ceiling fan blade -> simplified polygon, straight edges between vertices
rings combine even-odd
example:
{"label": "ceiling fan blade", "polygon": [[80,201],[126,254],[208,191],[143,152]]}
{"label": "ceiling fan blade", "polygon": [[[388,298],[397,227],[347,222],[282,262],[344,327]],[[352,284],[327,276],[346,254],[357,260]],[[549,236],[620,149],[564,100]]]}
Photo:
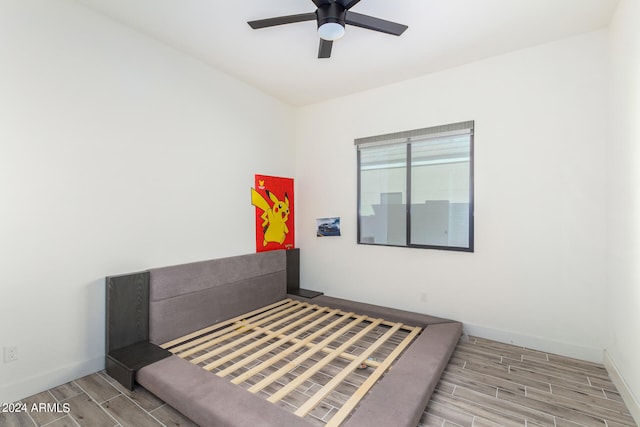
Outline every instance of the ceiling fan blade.
{"label": "ceiling fan blade", "polygon": [[331,53],[333,41],[323,40],[325,39],[320,39],[320,42],[318,54],[318,58],[329,58],[331,55]]}
{"label": "ceiling fan blade", "polygon": [[311,13],[307,13],[292,15],[278,17],[258,20],[250,21],[248,23],[253,29],[257,29],[280,25],[294,23],[299,22],[316,20],[317,18],[315,11]]}
{"label": "ceiling fan blade", "polygon": [[339,3],[346,9],[348,10],[349,9],[356,5],[361,0],[335,0]]}
{"label": "ceiling fan blade", "polygon": [[315,5],[319,8],[324,5],[330,4],[332,2],[329,0],[312,0]]}
{"label": "ceiling fan blade", "polygon": [[345,23],[372,30],[394,35],[399,36],[408,28],[408,26],[362,14],[354,13],[356,12],[347,11]]}

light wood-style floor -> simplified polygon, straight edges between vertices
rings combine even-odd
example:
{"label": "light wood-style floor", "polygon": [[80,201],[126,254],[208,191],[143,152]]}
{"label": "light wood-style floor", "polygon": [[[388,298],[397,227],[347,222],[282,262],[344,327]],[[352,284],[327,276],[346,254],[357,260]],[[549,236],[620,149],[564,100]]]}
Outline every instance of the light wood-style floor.
{"label": "light wood-style floor", "polygon": [[604,367],[600,365],[478,338],[472,337],[460,341],[420,421],[420,426],[548,426],[556,427],[591,426],[605,426],[612,427],[636,425]]}
{"label": "light wood-style floor", "polygon": [[[467,340],[461,340],[418,426],[551,426],[555,427],[596,426],[616,427],[623,426],[636,426],[603,366],[478,338],[471,337]],[[19,413],[0,413],[0,425],[4,427],[25,426],[46,426],[50,427],[77,426],[103,427],[194,426],[190,421],[141,387],[131,392],[125,389],[101,371],[24,399],[28,411]],[[38,405],[50,403],[49,409],[59,407],[59,411],[31,412],[34,403]],[[69,413],[65,413],[64,403],[68,403]]]}

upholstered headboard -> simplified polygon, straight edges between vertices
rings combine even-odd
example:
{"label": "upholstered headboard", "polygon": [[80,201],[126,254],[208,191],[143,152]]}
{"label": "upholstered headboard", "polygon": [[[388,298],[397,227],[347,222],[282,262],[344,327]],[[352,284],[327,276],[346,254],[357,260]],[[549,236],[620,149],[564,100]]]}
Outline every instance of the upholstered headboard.
{"label": "upholstered headboard", "polygon": [[286,254],[284,250],[278,250],[166,267],[150,269],[149,316],[149,339],[152,343],[161,344],[200,329],[286,298],[287,288]]}

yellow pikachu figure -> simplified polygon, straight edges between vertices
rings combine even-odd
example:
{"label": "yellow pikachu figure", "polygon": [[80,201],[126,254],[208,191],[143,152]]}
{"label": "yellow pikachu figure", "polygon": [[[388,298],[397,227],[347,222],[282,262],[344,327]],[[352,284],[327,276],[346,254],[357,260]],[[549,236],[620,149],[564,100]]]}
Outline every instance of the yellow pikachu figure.
{"label": "yellow pikachu figure", "polygon": [[285,193],[284,201],[280,201],[274,194],[266,190],[267,195],[273,203],[272,207],[263,196],[251,187],[251,198],[252,204],[263,211],[261,217],[263,221],[262,225],[264,234],[263,246],[266,246],[268,242],[274,242],[279,244],[283,243],[289,230],[286,223],[289,217],[289,200],[287,194]]}

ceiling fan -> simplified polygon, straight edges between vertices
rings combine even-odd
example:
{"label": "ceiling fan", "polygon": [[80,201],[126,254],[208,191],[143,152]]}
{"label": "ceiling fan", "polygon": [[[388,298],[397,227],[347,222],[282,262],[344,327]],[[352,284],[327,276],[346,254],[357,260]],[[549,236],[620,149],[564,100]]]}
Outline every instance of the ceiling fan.
{"label": "ceiling fan", "polygon": [[408,27],[404,25],[370,16],[349,11],[361,0],[312,0],[317,7],[315,12],[284,16],[251,21],[247,22],[253,29],[257,29],[292,23],[316,20],[320,39],[318,58],[330,58],[333,42],[343,36],[345,32],[345,25],[347,24],[398,36],[402,34]]}

